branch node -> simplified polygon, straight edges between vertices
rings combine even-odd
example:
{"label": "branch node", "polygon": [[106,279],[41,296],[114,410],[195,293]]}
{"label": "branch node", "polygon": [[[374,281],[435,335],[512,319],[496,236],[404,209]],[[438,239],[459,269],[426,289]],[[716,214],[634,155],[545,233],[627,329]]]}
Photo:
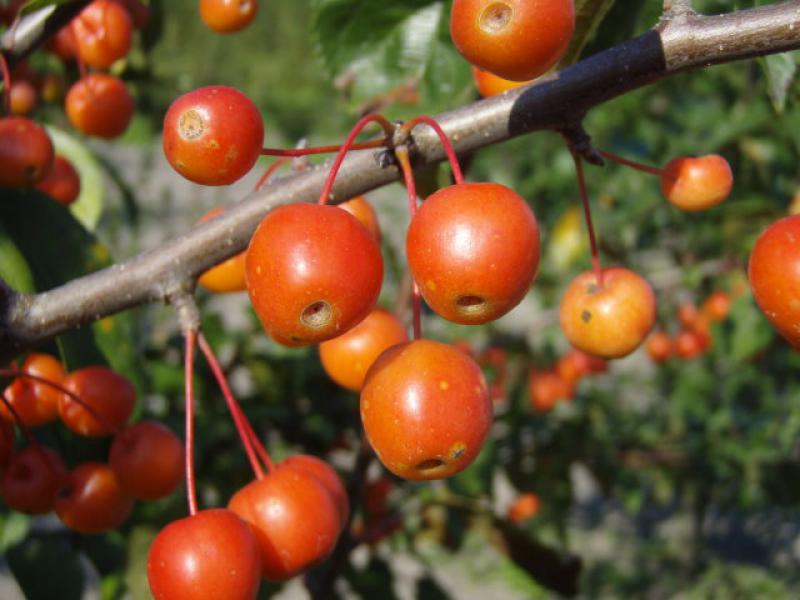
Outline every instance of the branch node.
{"label": "branch node", "polygon": [[195,333],[200,330],[200,312],[194,297],[193,293],[183,290],[173,295],[168,298],[168,302],[174,306],[175,308],[182,333],[185,335],[191,332]]}
{"label": "branch node", "polygon": [[587,162],[596,166],[604,166],[604,161],[600,154],[594,147],[591,142],[591,137],[586,131],[580,122],[571,126],[559,130],[566,142],[572,152],[575,153]]}
{"label": "branch node", "polygon": [[686,19],[697,14],[692,5],[692,0],[664,0],[664,5],[661,22],[680,19]]}

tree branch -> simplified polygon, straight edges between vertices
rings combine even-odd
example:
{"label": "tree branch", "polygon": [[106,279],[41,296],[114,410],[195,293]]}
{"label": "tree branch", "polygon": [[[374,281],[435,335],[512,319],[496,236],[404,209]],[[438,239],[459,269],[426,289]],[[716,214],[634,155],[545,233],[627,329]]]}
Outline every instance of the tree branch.
{"label": "tree branch", "polygon": [[[528,86],[436,116],[459,153],[466,153],[538,130],[568,130],[578,125],[588,110],[622,94],[684,71],[756,56],[800,48],[800,1],[794,0],[709,18],[691,13],[680,19],[663,19],[656,28]],[[327,174],[327,169],[321,167],[281,179],[226,210],[218,219],[196,226],[183,235],[127,261],[40,294],[28,295],[5,291],[0,306],[0,362],[8,359],[25,349],[103,317],[144,303],[165,302],[185,291],[185,284],[213,265],[243,250],[258,223],[271,208],[284,203],[317,200]],[[401,175],[387,150],[366,150],[353,153],[346,158],[333,191],[333,204],[400,179]],[[438,163],[446,157],[434,132],[422,127],[413,136],[413,158],[416,166]]]}

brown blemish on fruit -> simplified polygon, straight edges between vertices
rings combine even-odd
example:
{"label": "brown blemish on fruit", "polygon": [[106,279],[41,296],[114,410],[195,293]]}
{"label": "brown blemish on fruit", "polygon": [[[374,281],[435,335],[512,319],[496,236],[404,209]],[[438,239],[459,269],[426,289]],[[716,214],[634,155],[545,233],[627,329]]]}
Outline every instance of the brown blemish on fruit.
{"label": "brown blemish on fruit", "polygon": [[463,315],[473,315],[483,313],[487,306],[486,300],[479,296],[475,295],[466,295],[459,297],[456,301],[456,306],[459,313]]}
{"label": "brown blemish on fruit", "polygon": [[201,114],[197,111],[192,109],[183,114],[180,119],[178,129],[182,138],[190,140],[196,139],[202,135],[205,130],[205,122]]}
{"label": "brown blemish on fruit", "polygon": [[581,319],[584,323],[588,323],[592,318],[592,313],[588,310],[583,310],[581,314]]}
{"label": "brown blemish on fruit", "polygon": [[315,301],[307,306],[301,313],[301,321],[304,325],[313,329],[319,329],[329,324],[333,315],[333,311],[331,305],[325,301]]}
{"label": "brown blemish on fruit", "polygon": [[416,465],[416,470],[422,472],[431,471],[442,467],[446,464],[440,459],[426,459]]}
{"label": "brown blemish on fruit", "polygon": [[513,14],[513,10],[508,4],[501,2],[495,2],[486,7],[480,16],[479,21],[480,28],[489,33],[499,33],[508,25],[511,20]]}
{"label": "brown blemish on fruit", "polygon": [[217,139],[212,139],[212,140],[208,142],[208,147],[212,149],[217,149],[221,146],[220,145]]}
{"label": "brown blemish on fruit", "polygon": [[465,454],[467,449],[466,445],[462,442],[458,442],[454,444],[449,453],[451,460],[457,460]]}
{"label": "brown blemish on fruit", "polygon": [[426,287],[432,291],[434,291],[438,288],[437,287],[434,281],[430,280],[429,279],[426,283]]}

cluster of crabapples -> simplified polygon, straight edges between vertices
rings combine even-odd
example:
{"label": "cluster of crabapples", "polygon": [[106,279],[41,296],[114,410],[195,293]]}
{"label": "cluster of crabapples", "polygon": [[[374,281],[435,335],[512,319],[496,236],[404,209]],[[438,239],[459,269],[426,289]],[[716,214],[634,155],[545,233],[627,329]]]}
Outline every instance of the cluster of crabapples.
{"label": "cluster of crabapples", "polygon": [[[112,64],[125,58],[131,49],[134,29],[143,27],[149,19],[149,9],[138,0],[93,0],[50,40],[47,50],[60,58],[67,70],[77,64],[79,76],[64,96],[64,109],[71,124],[83,134],[108,139],[117,137],[127,129],[134,112],[134,99],[121,79],[106,71]],[[51,73],[41,75],[22,62],[10,70],[1,54],[6,115],[0,119],[0,161],[3,165],[0,175],[0,185],[11,187],[36,187],[66,206],[76,200],[80,191],[80,179],[75,169],[65,157],[57,155],[47,129],[28,116],[35,110],[40,94],[46,101],[60,101],[64,84],[63,76]],[[16,1],[11,3],[0,17],[7,24],[17,18],[24,2]]]}
{"label": "cluster of crabapples", "polygon": [[[20,512],[37,515],[54,511],[68,528],[84,534],[102,533],[118,527],[129,517],[136,500],[155,500],[171,494],[181,484],[183,471],[183,444],[173,432],[156,421],[143,421],[127,424],[136,403],[136,393],[132,384],[123,376],[106,367],[98,366],[86,367],[67,373],[59,360],[49,354],[33,353],[18,367],[0,370],[0,376],[14,378],[3,392],[0,407],[0,495],[8,507]],[[59,422],[79,436],[98,439],[113,436],[107,462],[83,462],[68,470],[60,454],[36,440],[35,430]],[[22,432],[27,444],[23,449],[17,450],[15,426]]]}

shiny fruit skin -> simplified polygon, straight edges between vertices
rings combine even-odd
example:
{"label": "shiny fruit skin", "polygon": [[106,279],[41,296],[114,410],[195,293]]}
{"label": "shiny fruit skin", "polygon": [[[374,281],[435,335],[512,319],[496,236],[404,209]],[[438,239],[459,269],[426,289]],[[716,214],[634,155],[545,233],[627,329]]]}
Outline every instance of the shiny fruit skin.
{"label": "shiny fruit skin", "polygon": [[127,427],[115,436],[109,455],[109,462],[120,488],[128,495],[141,500],[156,500],[169,495],[175,491],[183,481],[184,471],[184,445],[178,436],[165,426],[155,421],[142,421]]}
{"label": "shiny fruit skin", "polygon": [[419,480],[440,479],[454,475],[469,466],[481,450],[492,421],[492,407],[487,385],[480,367],[468,356],[456,348],[439,342],[423,339],[396,345],[388,349],[377,359],[368,372],[360,400],[361,417],[366,435],[381,462],[393,473],[406,479]]}
{"label": "shiny fruit skin", "polygon": [[769,226],[757,239],[749,259],[748,276],[755,300],[761,310],[779,333],[794,347],[800,348],[800,214],[783,218]]}
{"label": "shiny fruit skin", "polygon": [[712,321],[721,321],[728,317],[731,306],[731,298],[729,294],[721,291],[716,291],[709,295],[703,303],[701,310],[701,314]]}
{"label": "shiny fruit skin", "polygon": [[519,524],[535,516],[540,511],[540,499],[536,494],[530,493],[524,493],[517,497],[508,508],[507,512],[507,516],[510,521],[514,523]]}
{"label": "shiny fruit skin", "polygon": [[225,34],[238,32],[250,25],[257,15],[258,9],[258,0],[199,0],[199,12],[202,20],[206,26],[216,32]]}
{"label": "shiny fruit skin", "polygon": [[66,63],[73,61],[77,55],[77,42],[73,28],[71,23],[59,29],[47,43],[47,49]]}
{"label": "shiny fruit skin", "polygon": [[383,263],[379,247],[367,230],[350,214],[334,206],[297,203],[274,208],[262,221],[254,233],[246,253],[245,266],[248,292],[254,308],[268,334],[281,344],[295,346],[317,343],[342,335],[366,317],[375,305],[383,281]]}
{"label": "shiny fruit skin", "polygon": [[12,83],[9,96],[10,108],[11,113],[18,116],[24,116],[30,113],[35,109],[38,102],[38,92],[31,82],[24,80],[17,80]]}
{"label": "shiny fruit skin", "polygon": [[0,163],[3,167],[0,171],[0,186],[21,188],[35,185],[41,181],[47,174],[51,170],[54,158],[54,148],[51,140],[45,129],[34,121],[24,117],[6,117],[0,119]]}
{"label": "shiny fruit skin", "polygon": [[326,462],[314,456],[305,454],[291,455],[276,466],[280,468],[287,468],[299,470],[310,474],[317,478],[330,493],[336,505],[341,525],[345,525],[349,517],[349,499],[342,480],[336,471]]}
{"label": "shiny fruit skin", "polygon": [[83,534],[96,534],[118,528],[131,514],[135,500],[122,491],[111,468],[103,463],[87,462],[78,465],[66,477],[63,488],[55,499],[55,510],[60,519],[68,528]]}
{"label": "shiny fruit skin", "polygon": [[86,134],[108,139],[119,136],[127,129],[134,112],[134,102],[124,83],[116,77],[103,73],[90,73],[72,85],[65,99],[65,107],[68,118],[74,127]]}
{"label": "shiny fruit skin", "polygon": [[93,0],[72,22],[77,48],[77,52],[81,59],[86,65],[101,69],[109,68],[113,63],[127,55],[131,48],[133,25],[129,12],[119,3],[112,0]]}
{"label": "shiny fruit skin", "polygon": [[661,180],[662,192],[669,202],[678,208],[689,212],[706,210],[723,202],[730,194],[733,182],[733,176],[729,163],[720,155],[712,154],[699,157],[678,157],[669,162],[665,168]]}
{"label": "shiny fruit skin", "polygon": [[[62,393],[53,387],[41,382],[23,376],[15,378],[5,391],[6,397],[23,423],[29,427],[37,427],[58,420],[58,406]],[[59,360],[47,354],[30,353],[20,368],[22,372],[44,378],[56,384],[61,384],[66,374],[64,369]],[[8,421],[14,421],[13,417],[4,404],[0,404],[0,417]]]}
{"label": "shiny fruit skin", "polygon": [[533,80],[518,81],[514,81],[502,78],[488,71],[472,66],[473,81],[480,96],[485,98],[501,94],[512,89],[529,84]]}
{"label": "shiny fruit skin", "polygon": [[603,288],[598,287],[596,274],[592,270],[584,272],[572,281],[566,291],[560,305],[560,320],[562,331],[573,346],[592,355],[608,359],[624,357],[634,351],[643,341],[654,325],[656,316],[656,301],[651,287],[642,277],[627,269],[615,267],[603,269]]}
{"label": "shiny fruit skin", "polygon": [[[205,288],[213,292],[222,293],[240,292],[246,290],[245,265],[245,253],[244,251],[227,259],[221,263],[204,272],[198,279],[198,283]],[[222,207],[217,207],[205,214],[198,222],[204,222],[212,219],[224,211]]]}
{"label": "shiny fruit skin", "polygon": [[382,308],[375,308],[369,315],[354,327],[342,335],[319,344],[320,358],[325,371],[331,379],[341,386],[354,391],[361,391],[367,371],[382,352],[391,346],[408,341],[408,337],[404,326],[394,314]]}
{"label": "shiny fruit skin", "polygon": [[518,81],[529,80],[539,76],[555,64],[567,49],[575,27],[575,13],[573,0],[453,0],[450,22],[450,33],[457,50],[472,64],[506,79]]}
{"label": "shiny fruit skin", "polygon": [[29,514],[45,514],[53,509],[57,494],[67,475],[66,467],[60,457],[52,449],[35,443],[23,449],[12,457],[0,482],[0,493],[8,508]]}
{"label": "shiny fruit skin", "polygon": [[543,412],[549,412],[560,401],[566,401],[571,400],[574,394],[574,382],[565,379],[555,372],[551,371],[531,371],[529,375],[528,386],[531,405],[536,411]]}
{"label": "shiny fruit skin", "polygon": [[59,403],[59,414],[65,425],[78,434],[89,437],[100,437],[113,434],[105,424],[117,428],[123,427],[132,413],[136,399],[136,393],[134,387],[126,378],[103,366],[90,366],[72,372],[63,381],[63,387],[78,396],[104,418],[104,422],[100,422],[88,411],[68,395],[62,394]]}
{"label": "shiny fruit skin", "polygon": [[376,212],[370,203],[362,196],[357,196],[338,205],[342,209],[350,213],[369,231],[379,245],[381,241],[381,232]]}
{"label": "shiny fruit skin", "polygon": [[251,600],[256,598],[260,583],[260,561],[258,545],[251,528],[229,509],[211,509],[198,512],[194,515],[172,522],[159,532],[150,548],[147,561],[147,574],[151,592],[155,600]]}
{"label": "shiny fruit skin", "polygon": [[497,183],[464,183],[443,188],[427,198],[411,221],[406,237],[406,250],[410,269],[426,302],[438,314],[448,320],[462,324],[482,324],[498,318],[512,309],[522,300],[536,276],[540,254],[539,230],[535,216],[524,200],[511,189]]}
{"label": "shiny fruit skin", "polygon": [[51,171],[37,186],[38,190],[48,195],[62,205],[67,206],[73,203],[79,197],[81,186],[79,174],[68,160],[60,155],[56,155]]}
{"label": "shiny fruit skin", "polygon": [[674,351],[674,345],[672,340],[666,332],[662,331],[655,331],[648,339],[646,343],[646,350],[652,361],[661,364],[670,359]]}
{"label": "shiny fruit skin", "polygon": [[577,349],[572,349],[559,359],[557,362],[555,370],[561,378],[568,382],[574,383],[586,375],[604,373],[608,367],[606,361]]}
{"label": "shiny fruit skin", "polygon": [[273,581],[284,581],[325,559],[334,550],[341,528],[339,513],[334,498],[322,482],[309,472],[292,468],[277,468],[261,479],[253,481],[238,491],[229,502],[227,507],[251,525],[260,549],[262,574],[265,579]]}
{"label": "shiny fruit skin", "polygon": [[237,181],[251,169],[260,155],[264,134],[263,121],[254,103],[245,95],[236,89],[225,86],[207,86],[189,92],[176,99],[170,106],[164,118],[162,143],[165,155],[174,169],[184,177],[196,183],[212,186],[227,185]]}

